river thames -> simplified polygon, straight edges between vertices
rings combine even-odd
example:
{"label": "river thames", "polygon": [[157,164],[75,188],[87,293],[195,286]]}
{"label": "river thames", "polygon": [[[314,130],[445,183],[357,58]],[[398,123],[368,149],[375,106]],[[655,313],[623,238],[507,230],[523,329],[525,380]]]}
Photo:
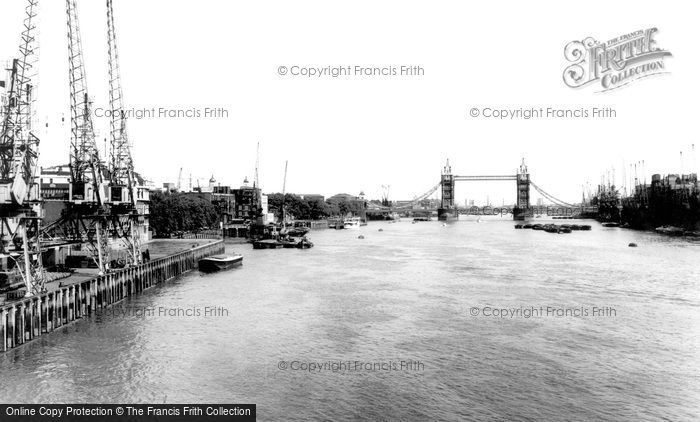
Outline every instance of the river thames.
{"label": "river thames", "polygon": [[512,220],[492,218],[479,223],[471,217],[445,226],[439,222],[372,223],[358,230],[322,230],[309,233],[315,247],[308,250],[253,250],[249,244],[229,245],[226,249],[244,254],[244,266],[216,274],[190,272],[0,356],[0,399],[6,403],[144,403],[257,403],[258,420],[529,420],[700,420],[700,241],[602,226],[592,221],[593,230],[559,234],[514,229]]}

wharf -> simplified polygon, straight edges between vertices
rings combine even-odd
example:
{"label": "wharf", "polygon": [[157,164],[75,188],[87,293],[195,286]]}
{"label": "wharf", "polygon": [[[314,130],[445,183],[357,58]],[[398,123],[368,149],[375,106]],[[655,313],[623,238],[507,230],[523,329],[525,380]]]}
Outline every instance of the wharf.
{"label": "wharf", "polygon": [[69,277],[47,283],[47,292],[42,294],[10,301],[0,305],[0,352],[6,351],[60,327],[120,301],[127,297],[141,292],[155,285],[196,268],[200,258],[225,252],[224,242],[219,239],[165,239],[150,242],[142,246],[149,249],[151,260],[133,267],[119,269],[99,277],[95,271],[85,270],[74,273]]}

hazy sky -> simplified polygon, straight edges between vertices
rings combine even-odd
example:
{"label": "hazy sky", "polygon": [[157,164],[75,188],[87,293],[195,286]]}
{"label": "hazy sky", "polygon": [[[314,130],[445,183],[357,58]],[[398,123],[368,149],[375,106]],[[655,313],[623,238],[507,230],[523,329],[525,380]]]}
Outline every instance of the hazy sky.
{"label": "hazy sky", "polygon": [[[643,159],[649,172],[680,172],[679,151],[685,150],[685,173],[692,167],[690,144],[700,147],[697,134],[699,79],[697,16],[691,2],[662,3],[645,1],[568,3],[558,2],[460,2],[362,1],[345,4],[323,1],[232,1],[114,0],[125,102],[129,109],[200,109],[219,106],[228,110],[228,118],[132,118],[128,123],[136,170],[158,183],[175,180],[181,166],[185,186],[190,174],[205,183],[212,174],[223,184],[237,185],[254,174],[256,142],[260,142],[260,179],[264,192],[281,191],[285,159],[289,161],[288,192],[330,194],[345,192],[379,198],[382,185],[391,185],[392,199],[411,198],[437,183],[446,158],[450,158],[455,175],[513,174],[524,156],[536,184],[563,200],[579,200],[584,183],[595,183],[614,165],[619,184],[624,165]],[[591,36],[602,42],[649,26],[658,28],[657,44],[674,55],[665,61],[670,74],[643,79],[611,93],[596,93],[590,88],[573,90],[562,82],[565,44]],[[48,130],[42,129],[41,163],[45,166],[67,162],[69,139],[60,117],[69,116],[65,1],[41,0],[41,66],[39,116],[50,123]],[[107,105],[106,30],[105,1],[80,1],[79,8],[90,93],[96,109]],[[618,117],[607,119],[558,119],[502,120],[469,117],[472,108],[568,108],[613,107]],[[322,77],[279,75],[279,67],[357,66],[369,67],[416,65],[424,68],[424,76]],[[25,0],[3,0],[0,10],[0,60],[16,56]],[[514,182],[458,184],[456,198],[513,202],[515,195]],[[101,140],[106,136],[106,118],[96,118]]]}

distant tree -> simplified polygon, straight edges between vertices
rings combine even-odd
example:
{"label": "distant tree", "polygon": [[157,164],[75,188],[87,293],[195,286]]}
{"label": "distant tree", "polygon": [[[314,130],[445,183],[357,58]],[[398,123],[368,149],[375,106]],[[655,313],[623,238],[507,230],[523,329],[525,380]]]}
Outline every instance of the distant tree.
{"label": "distant tree", "polygon": [[215,206],[204,198],[190,194],[153,192],[151,196],[149,223],[159,237],[167,236],[178,231],[192,232],[215,226],[220,219]]}
{"label": "distant tree", "polygon": [[310,219],[320,219],[325,218],[331,215],[331,207],[324,201],[319,199],[315,199],[308,202],[309,208],[309,213]]}
{"label": "distant tree", "polygon": [[349,214],[356,215],[361,215],[366,206],[363,201],[356,200],[352,201],[342,200],[327,200],[328,203],[334,211],[332,215],[345,216]]}
{"label": "distant tree", "polygon": [[333,209],[330,205],[323,201],[318,199],[305,199],[293,194],[284,194],[284,200],[281,193],[268,194],[268,208],[277,218],[281,218],[283,203],[286,215],[298,219],[321,219],[329,217],[333,213]]}

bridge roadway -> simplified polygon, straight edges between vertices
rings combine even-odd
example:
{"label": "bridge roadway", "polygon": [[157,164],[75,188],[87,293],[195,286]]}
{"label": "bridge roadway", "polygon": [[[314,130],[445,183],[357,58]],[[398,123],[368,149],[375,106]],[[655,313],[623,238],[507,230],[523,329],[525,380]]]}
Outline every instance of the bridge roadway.
{"label": "bridge roadway", "polygon": [[[577,207],[570,207],[554,205],[546,206],[531,206],[529,209],[533,215],[562,216],[576,216],[585,213],[598,213],[598,207],[591,206]],[[514,206],[485,206],[479,207],[475,206],[467,208],[457,208],[458,213],[464,215],[498,215],[513,214]],[[373,214],[387,214],[397,212],[417,212],[421,213],[430,212],[437,212],[437,208],[403,208],[399,207],[395,208],[383,208],[368,208],[366,211]]]}
{"label": "bridge roadway", "polygon": [[498,175],[464,176],[459,176],[455,175],[453,177],[455,181],[517,181],[517,175]]}

